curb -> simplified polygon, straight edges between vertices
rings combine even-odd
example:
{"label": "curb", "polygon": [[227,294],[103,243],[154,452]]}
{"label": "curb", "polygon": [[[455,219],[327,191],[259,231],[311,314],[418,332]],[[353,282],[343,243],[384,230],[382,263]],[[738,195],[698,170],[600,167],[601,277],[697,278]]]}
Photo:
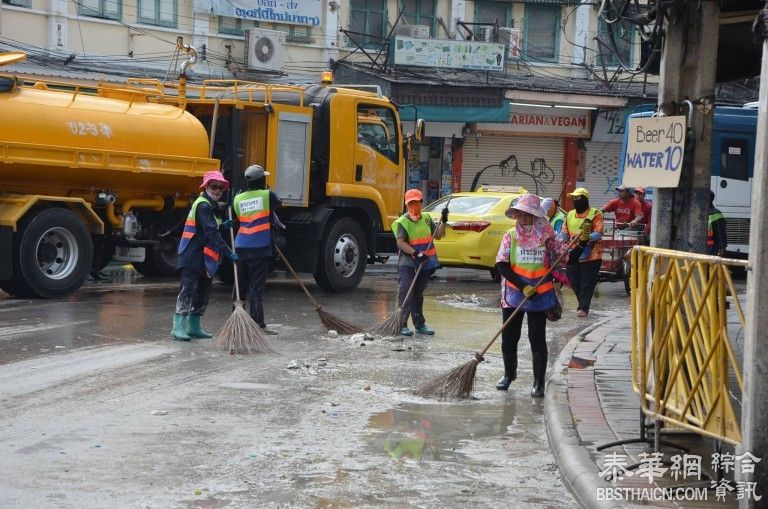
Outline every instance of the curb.
{"label": "curb", "polygon": [[583,507],[604,509],[626,507],[622,504],[597,501],[597,489],[611,487],[610,483],[599,477],[597,467],[588,450],[582,444],[576,428],[568,401],[567,382],[565,375],[571,357],[576,345],[595,329],[609,322],[611,319],[605,319],[586,327],[571,338],[559,354],[548,383],[544,405],[546,429],[551,451],[554,455],[564,483],[577,501]]}

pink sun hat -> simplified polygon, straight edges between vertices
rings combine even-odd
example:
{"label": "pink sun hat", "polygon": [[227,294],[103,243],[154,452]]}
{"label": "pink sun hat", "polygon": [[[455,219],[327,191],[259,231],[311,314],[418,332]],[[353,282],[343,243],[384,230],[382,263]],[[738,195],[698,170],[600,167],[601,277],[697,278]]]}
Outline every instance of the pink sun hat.
{"label": "pink sun hat", "polygon": [[515,210],[527,213],[540,218],[545,217],[546,213],[541,207],[540,199],[538,196],[531,194],[525,194],[515,201],[505,213],[507,217],[512,218]]}
{"label": "pink sun hat", "polygon": [[206,187],[210,182],[215,181],[224,184],[225,188],[229,188],[229,183],[220,171],[209,171],[204,174],[202,183],[200,186],[201,189]]}

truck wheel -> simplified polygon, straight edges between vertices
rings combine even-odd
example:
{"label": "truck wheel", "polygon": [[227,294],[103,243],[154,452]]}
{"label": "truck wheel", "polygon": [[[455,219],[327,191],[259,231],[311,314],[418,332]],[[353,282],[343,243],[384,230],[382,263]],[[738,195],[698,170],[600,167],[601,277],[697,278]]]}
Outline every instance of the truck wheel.
{"label": "truck wheel", "polygon": [[325,291],[334,293],[349,291],[358,286],[364,274],[367,257],[367,247],[365,238],[359,224],[350,218],[342,218],[331,226],[329,232],[321,242],[320,251],[320,257],[314,277],[318,285]]}
{"label": "truck wheel", "polygon": [[17,296],[26,297],[59,298],[75,292],[81,287],[90,271],[93,257],[93,246],[90,234],[79,217],[68,209],[56,207],[42,210],[23,223],[14,246],[14,273],[11,286]]}
{"label": "truck wheel", "polygon": [[177,249],[177,243],[169,243],[151,248],[147,248],[145,262],[131,262],[136,270],[146,277],[172,277],[177,275],[177,262],[178,258]]}

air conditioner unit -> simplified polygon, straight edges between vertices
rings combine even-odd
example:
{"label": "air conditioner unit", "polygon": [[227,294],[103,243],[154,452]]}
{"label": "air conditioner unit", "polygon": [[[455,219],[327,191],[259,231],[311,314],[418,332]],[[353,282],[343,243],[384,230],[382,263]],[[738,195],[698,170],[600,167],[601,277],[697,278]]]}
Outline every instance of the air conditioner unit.
{"label": "air conditioner unit", "polygon": [[285,50],[286,36],[285,32],[260,29],[248,29],[246,32],[245,48],[246,52],[245,59],[247,68],[255,70],[280,71],[282,70],[285,58]]}
{"label": "air conditioner unit", "polygon": [[504,27],[499,27],[499,33],[498,42],[505,45],[506,49],[506,59],[509,60],[515,58],[520,58],[520,33],[519,29]]}
{"label": "air conditioner unit", "polygon": [[395,29],[395,35],[399,35],[404,36],[415,38],[427,39],[431,37],[431,31],[429,25],[398,25]]}
{"label": "air conditioner unit", "polygon": [[473,36],[473,40],[476,41],[488,42],[492,41],[493,37],[493,27],[489,26],[480,26],[473,29],[474,34]]}

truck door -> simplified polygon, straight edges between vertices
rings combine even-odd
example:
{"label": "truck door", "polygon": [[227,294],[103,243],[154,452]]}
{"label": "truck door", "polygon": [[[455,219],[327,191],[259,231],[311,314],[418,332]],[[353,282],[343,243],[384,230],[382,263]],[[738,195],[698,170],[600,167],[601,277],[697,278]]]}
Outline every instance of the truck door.
{"label": "truck door", "polygon": [[385,205],[387,217],[382,218],[384,222],[383,226],[386,230],[399,215],[401,210],[403,174],[401,170],[403,156],[399,133],[399,125],[394,110],[378,105],[370,105],[360,101],[357,107],[357,142],[355,146],[353,183],[374,187],[381,195]]}
{"label": "truck door", "polygon": [[713,190],[715,194],[715,205],[725,207],[736,207],[743,208],[748,214],[751,204],[752,163],[754,156],[754,149],[749,135],[737,133],[717,133],[715,141],[712,175]]}

